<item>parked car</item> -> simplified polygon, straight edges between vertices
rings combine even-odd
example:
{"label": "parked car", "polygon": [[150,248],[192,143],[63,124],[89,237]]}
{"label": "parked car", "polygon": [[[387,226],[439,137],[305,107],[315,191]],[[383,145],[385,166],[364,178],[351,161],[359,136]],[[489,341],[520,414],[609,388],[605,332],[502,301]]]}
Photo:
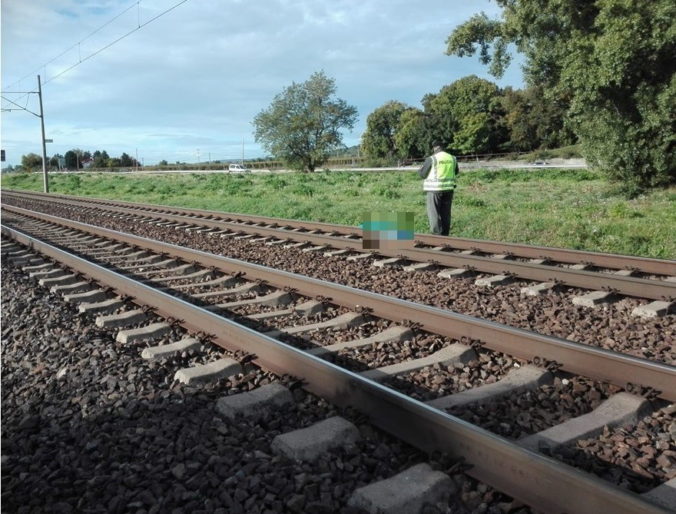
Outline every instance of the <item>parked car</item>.
{"label": "parked car", "polygon": [[232,163],[234,164],[230,164],[228,168],[228,172],[251,172],[251,169],[247,168],[244,166],[240,164]]}

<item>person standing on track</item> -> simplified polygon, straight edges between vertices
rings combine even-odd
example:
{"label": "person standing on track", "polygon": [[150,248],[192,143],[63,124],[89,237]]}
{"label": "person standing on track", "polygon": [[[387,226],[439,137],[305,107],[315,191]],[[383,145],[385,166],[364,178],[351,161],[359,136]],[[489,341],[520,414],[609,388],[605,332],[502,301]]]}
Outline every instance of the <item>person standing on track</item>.
{"label": "person standing on track", "polygon": [[426,193],[426,205],[431,233],[439,235],[449,236],[451,222],[451,206],[456,185],[456,178],[459,172],[457,160],[454,156],[444,151],[442,143],[433,143],[433,154],[427,158],[418,173],[423,180],[423,189]]}

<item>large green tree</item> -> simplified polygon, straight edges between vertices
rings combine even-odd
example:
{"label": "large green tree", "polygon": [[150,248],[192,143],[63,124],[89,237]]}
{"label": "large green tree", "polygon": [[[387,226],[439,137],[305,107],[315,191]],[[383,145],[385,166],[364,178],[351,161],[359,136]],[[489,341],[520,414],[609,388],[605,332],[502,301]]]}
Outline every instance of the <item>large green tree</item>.
{"label": "large green tree", "polygon": [[312,172],[327,160],[331,152],[343,146],[342,141],[341,129],[353,127],[357,117],[356,108],[335,97],[336,88],[334,79],[327,77],[324,72],[316,72],[305,82],[292,84],[274,98],[272,104],[266,109],[257,114],[253,122],[255,130],[255,139],[272,155],[283,160],[291,168]]}
{"label": "large green tree", "polygon": [[565,98],[569,100],[568,121],[579,138],[588,161],[605,171],[611,179],[619,180],[633,190],[676,182],[675,148],[676,118],[676,69],[674,58],[676,54],[676,4],[671,0],[636,1],[632,0],[496,0],[503,9],[501,20],[492,20],[483,14],[475,16],[454,30],[447,40],[447,54],[462,56],[480,53],[480,58],[495,76],[501,76],[509,63],[508,45],[513,42],[526,58],[525,74],[528,84],[542,86],[548,98]]}
{"label": "large green tree", "polygon": [[527,151],[539,148],[555,148],[572,144],[577,140],[564,121],[568,105],[564,99],[546,99],[542,86],[533,86],[525,89],[513,89],[509,87],[505,88],[501,101],[504,111],[504,124],[509,132],[508,150]]}
{"label": "large green tree", "polygon": [[42,158],[40,155],[33,153],[29,153],[22,156],[21,161],[21,167],[26,171],[30,171],[42,168]]}
{"label": "large green tree", "polygon": [[126,153],[122,153],[122,154],[119,159],[120,161],[120,166],[125,167],[130,167],[135,165],[135,159],[134,159]]}
{"label": "large green tree", "polygon": [[443,87],[436,95],[427,95],[423,100],[426,114],[431,117],[433,124],[433,136],[460,153],[487,153],[498,150],[500,144],[506,140],[506,131],[502,125],[502,107],[500,101],[501,92],[497,85],[471,74]]}
{"label": "large green tree", "polygon": [[433,142],[432,123],[429,117],[422,111],[415,108],[410,108],[401,115],[399,124],[394,138],[398,155],[403,158],[422,158],[431,150]]}
{"label": "large green tree", "polygon": [[77,170],[80,163],[77,151],[78,152],[82,151],[75,149],[77,150],[70,150],[66,152],[64,156],[66,169],[73,170]]}
{"label": "large green tree", "polygon": [[366,130],[362,137],[361,148],[365,155],[370,158],[379,158],[392,159],[397,155],[395,139],[396,132],[403,113],[410,108],[405,104],[398,101],[390,101],[375,110],[367,117],[367,123]]}
{"label": "large green tree", "polygon": [[97,168],[103,168],[107,166],[108,161],[110,158],[108,154],[105,150],[102,151],[96,150],[92,155],[93,160],[92,167]]}

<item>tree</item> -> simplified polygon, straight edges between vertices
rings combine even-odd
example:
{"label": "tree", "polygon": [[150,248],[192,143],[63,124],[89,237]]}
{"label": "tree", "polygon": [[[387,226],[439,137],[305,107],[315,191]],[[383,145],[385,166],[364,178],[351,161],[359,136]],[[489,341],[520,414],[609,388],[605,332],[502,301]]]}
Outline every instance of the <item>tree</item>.
{"label": "tree", "polygon": [[107,163],[110,158],[108,154],[105,150],[102,151],[96,150],[92,155],[93,160],[92,167],[97,168],[103,168],[107,166]]}
{"label": "tree", "polygon": [[26,171],[30,171],[42,168],[42,157],[39,155],[34,153],[30,153],[22,156],[21,161],[21,167]]}
{"label": "tree", "polygon": [[334,80],[328,77],[322,72],[316,72],[305,82],[298,84],[294,83],[276,96],[269,107],[257,114],[253,122],[255,129],[255,139],[269,152],[292,168],[312,172],[327,160],[330,152],[342,146],[341,128],[353,128],[357,115],[356,108],[347,104],[344,100],[334,98],[336,89]]}
{"label": "tree", "polygon": [[75,150],[70,150],[65,153],[64,157],[66,169],[72,170],[76,170],[78,166],[79,162],[78,161],[79,159],[77,155]]}
{"label": "tree", "polygon": [[62,155],[57,153],[58,154],[54,154],[49,160],[49,163],[50,167],[58,169],[60,166],[58,161],[64,157]]}
{"label": "tree", "polygon": [[119,159],[120,163],[119,166],[125,167],[129,167],[134,166],[135,162],[128,154],[124,153],[123,152]]}
{"label": "tree", "polygon": [[409,107],[402,102],[394,101],[389,101],[372,112],[367,118],[367,127],[365,132],[362,137],[361,148],[365,155],[370,158],[385,158],[392,159],[396,153],[395,135],[402,115]]}
{"label": "tree", "polygon": [[83,162],[85,155],[90,155],[89,152],[85,152],[78,148],[70,150],[64,155],[66,169],[75,170],[83,168]]}
{"label": "tree", "polygon": [[77,148],[72,150],[75,153],[76,157],[76,169],[82,169],[83,167],[84,158],[85,152],[81,149]]}
{"label": "tree", "polygon": [[414,108],[410,108],[401,115],[399,124],[394,138],[398,155],[403,158],[419,158],[423,157],[431,150],[433,139],[429,119],[421,110]]}
{"label": "tree", "polygon": [[565,98],[569,101],[568,121],[581,142],[583,153],[591,164],[605,171],[610,179],[623,182],[628,191],[676,182],[675,132],[676,78],[673,57],[676,47],[673,21],[676,17],[676,4],[671,0],[653,0],[649,2],[636,2],[632,0],[602,0],[578,2],[555,0],[497,0],[503,8],[502,20],[491,20],[483,14],[472,18],[454,30],[447,40],[447,53],[460,56],[473,55],[479,48],[481,60],[495,76],[501,76],[509,63],[508,44],[513,42],[526,58],[525,74],[528,84],[542,86],[547,98]]}
{"label": "tree", "polygon": [[437,95],[427,95],[423,100],[425,111],[431,117],[433,137],[450,146],[461,153],[486,153],[497,150],[499,145],[507,139],[507,133],[501,123],[503,114],[500,102],[501,92],[497,85],[471,74],[443,87]]}
{"label": "tree", "polygon": [[509,87],[505,88],[501,101],[505,113],[504,118],[504,123],[509,133],[508,149],[518,151],[528,151],[540,148],[554,148],[569,145],[575,143],[575,137],[564,122],[568,105],[564,98],[558,100],[546,98],[542,86],[533,86],[522,90],[515,90]]}

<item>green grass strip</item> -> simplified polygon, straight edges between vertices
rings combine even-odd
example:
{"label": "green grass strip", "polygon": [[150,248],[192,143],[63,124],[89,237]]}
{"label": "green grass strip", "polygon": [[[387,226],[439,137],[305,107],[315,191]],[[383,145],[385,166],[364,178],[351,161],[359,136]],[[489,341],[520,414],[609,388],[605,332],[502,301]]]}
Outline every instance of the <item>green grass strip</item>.
{"label": "green grass strip", "polygon": [[[671,259],[676,258],[676,188],[656,190],[631,200],[622,196],[615,186],[610,185],[595,171],[580,169],[521,169],[468,171],[460,176],[452,211],[452,236],[504,241]],[[190,173],[153,175],[111,174],[58,174],[50,176],[51,192],[58,193],[287,218],[359,225],[365,211],[414,212],[416,232],[428,232],[421,181],[415,172],[381,172],[325,171],[312,174],[288,173],[260,174]],[[38,191],[42,189],[41,173],[15,173],[2,176],[2,188]]]}

